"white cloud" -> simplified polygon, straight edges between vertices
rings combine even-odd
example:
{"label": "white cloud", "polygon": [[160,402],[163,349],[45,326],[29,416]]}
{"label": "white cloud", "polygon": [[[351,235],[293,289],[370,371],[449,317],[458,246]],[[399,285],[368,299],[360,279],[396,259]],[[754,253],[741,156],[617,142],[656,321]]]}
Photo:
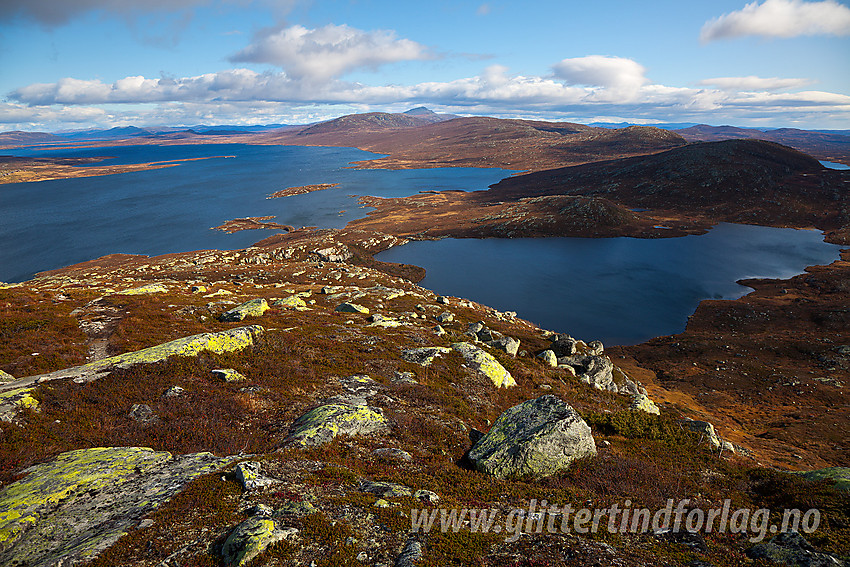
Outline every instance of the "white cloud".
{"label": "white cloud", "polygon": [[726,38],[749,36],[776,37],[787,38],[804,35],[850,35],[850,8],[832,0],[813,2],[801,0],[765,0],[761,4],[754,2],[745,5],[743,9],[726,14],[707,22],[702,28],[700,37],[703,42]]}
{"label": "white cloud", "polygon": [[381,30],[367,32],[345,25],[329,25],[315,29],[310,29],[297,25],[267,33],[230,58],[234,62],[268,63],[284,69],[290,78],[306,80],[325,81],[359,68],[375,68],[388,63],[432,58],[425,47],[409,39],[397,39],[394,32]]}
{"label": "white cloud", "polygon": [[204,4],[209,4],[213,0],[59,0],[3,0],[0,4],[0,21],[13,19],[17,17],[33,20],[48,26],[55,26],[65,24],[70,20],[84,13],[96,10],[102,10],[114,14],[129,15],[159,11],[171,12],[178,11]]}
{"label": "white cloud", "polygon": [[583,85],[591,87],[600,87],[605,89],[606,93],[598,93],[599,98],[614,99],[628,99],[637,95],[640,90],[648,81],[645,77],[645,68],[631,59],[596,55],[584,57],[565,59],[553,66],[554,75],[570,85]]}
{"label": "white cloud", "polygon": [[797,78],[763,78],[755,76],[748,76],[744,77],[723,77],[701,80],[696,84],[716,87],[722,90],[765,91],[771,91],[802,87],[813,83],[811,79]]}

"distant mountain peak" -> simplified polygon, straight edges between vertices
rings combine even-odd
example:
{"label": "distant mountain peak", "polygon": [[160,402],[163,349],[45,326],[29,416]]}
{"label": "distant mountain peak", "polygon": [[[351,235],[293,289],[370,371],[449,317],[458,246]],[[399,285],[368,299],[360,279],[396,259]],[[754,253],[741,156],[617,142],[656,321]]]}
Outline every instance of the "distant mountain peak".
{"label": "distant mountain peak", "polygon": [[413,108],[404,112],[403,114],[416,116],[431,115],[437,114],[426,107],[421,106],[419,107]]}

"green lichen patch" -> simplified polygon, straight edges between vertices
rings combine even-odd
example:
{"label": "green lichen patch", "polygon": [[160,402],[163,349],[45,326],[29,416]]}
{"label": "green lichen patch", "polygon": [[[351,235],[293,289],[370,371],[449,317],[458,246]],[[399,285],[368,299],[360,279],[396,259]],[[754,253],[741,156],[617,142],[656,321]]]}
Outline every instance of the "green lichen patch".
{"label": "green lichen patch", "polygon": [[516,382],[508,370],[497,360],[493,356],[479,348],[467,342],[460,342],[452,344],[452,348],[461,354],[470,366],[491,380],[494,385],[498,388],[506,388],[516,386]]}

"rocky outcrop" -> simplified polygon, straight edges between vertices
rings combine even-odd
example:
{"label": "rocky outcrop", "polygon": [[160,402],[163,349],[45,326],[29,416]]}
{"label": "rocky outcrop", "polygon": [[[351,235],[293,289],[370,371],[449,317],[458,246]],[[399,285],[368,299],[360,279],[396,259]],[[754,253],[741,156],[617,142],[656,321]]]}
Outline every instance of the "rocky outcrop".
{"label": "rocky outcrop", "polygon": [[261,488],[280,482],[276,479],[264,476],[262,473],[262,464],[256,461],[244,461],[234,467],[233,472],[236,479],[242,484],[243,488],[247,491],[255,490]]}
{"label": "rocky outcrop", "polygon": [[630,406],[630,410],[641,411],[656,415],[660,415],[660,410],[656,404],[647,396],[643,394],[637,394],[633,396]]}
{"label": "rocky outcrop", "polygon": [[686,419],[679,422],[682,426],[700,435],[702,439],[706,440],[712,448],[717,449],[721,447],[722,443],[720,438],[717,434],[713,425],[709,422]]}
{"label": "rocky outcrop", "polygon": [[0,370],[0,383],[10,382],[15,380],[15,377],[10,374]]}
{"label": "rocky outcrop", "polygon": [[345,313],[369,314],[370,310],[363,306],[357,304],[351,303],[343,303],[338,306],[335,309],[336,312]]}
{"label": "rocky outcrop", "polygon": [[608,357],[596,355],[574,355],[560,358],[558,360],[559,365],[571,366],[579,379],[599,390],[606,390],[617,393],[619,389],[617,385],[614,381],[613,374],[614,365]]}
{"label": "rocky outcrop", "polygon": [[38,409],[38,402],[32,395],[34,388],[30,387],[24,387],[4,392],[0,391],[0,421],[7,422],[12,422],[20,410],[24,408],[34,409]]}
{"label": "rocky outcrop", "polygon": [[389,424],[380,409],[374,408],[364,405],[355,406],[340,404],[329,404],[312,409],[294,422],[287,442],[303,446],[314,446],[326,443],[338,435],[363,435],[386,432],[389,428]]}
{"label": "rocky outcrop", "polygon": [[53,565],[62,561],[71,564],[92,558],[111,545],[146,514],[171,498],[192,478],[219,469],[226,461],[207,453],[177,456],[140,447],[104,447],[71,451],[60,455],[52,461],[25,470],[26,476],[0,490],[0,564]]}
{"label": "rocky outcrop", "polygon": [[527,401],[511,408],[501,414],[488,433],[481,438],[469,452],[469,458],[477,470],[501,478],[532,476],[536,478],[548,476],[565,469],[575,460],[596,454],[596,448],[590,428],[572,407],[553,395],[547,395]]}
{"label": "rocky outcrop", "polygon": [[225,312],[218,317],[221,322],[236,322],[241,321],[250,316],[255,317],[261,316],[269,309],[269,305],[265,299],[260,298],[258,299],[253,299]]}
{"label": "rocky outcrop", "polygon": [[779,565],[794,567],[844,567],[846,563],[832,555],[819,552],[798,532],[792,532],[781,533],[772,538],[769,542],[758,544],[747,550],[746,555],[751,559],[763,559],[771,561]]}
{"label": "rocky outcrop", "polygon": [[452,344],[452,348],[461,354],[471,368],[490,379],[495,386],[499,388],[516,386],[516,382],[509,372],[493,356],[479,348],[469,343],[463,342]]}
{"label": "rocky outcrop", "polygon": [[435,358],[443,354],[451,352],[452,349],[448,347],[423,347],[421,348],[409,349],[402,351],[401,358],[406,361],[424,366],[427,366],[431,364]]}

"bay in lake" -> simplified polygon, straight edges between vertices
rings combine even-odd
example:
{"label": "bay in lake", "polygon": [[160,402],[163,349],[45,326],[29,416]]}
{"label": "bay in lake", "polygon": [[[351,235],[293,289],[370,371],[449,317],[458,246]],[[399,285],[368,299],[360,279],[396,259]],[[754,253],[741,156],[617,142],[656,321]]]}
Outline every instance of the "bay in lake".
{"label": "bay in lake", "polygon": [[512,311],[546,329],[566,333],[585,340],[601,340],[606,344],[635,344],[656,336],[679,333],[702,299],[736,299],[752,290],[735,281],[755,277],[786,278],[802,272],[806,266],[829,263],[838,258],[840,246],[824,243],[821,232],[742,225],[720,224],[705,235],[646,240],[630,238],[458,239],[413,242],[378,254],[377,259],[423,266],[428,272],[421,285],[442,294],[468,298],[504,311]]}

